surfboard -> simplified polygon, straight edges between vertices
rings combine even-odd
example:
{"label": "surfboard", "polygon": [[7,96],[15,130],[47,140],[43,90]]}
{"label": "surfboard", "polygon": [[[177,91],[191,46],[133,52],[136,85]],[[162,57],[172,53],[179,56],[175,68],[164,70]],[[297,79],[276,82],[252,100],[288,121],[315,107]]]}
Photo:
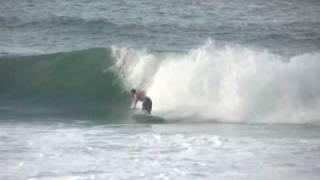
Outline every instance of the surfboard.
{"label": "surfboard", "polygon": [[165,119],[160,117],[147,114],[137,113],[138,114],[133,114],[132,117],[136,122],[141,123],[164,123],[166,122]]}

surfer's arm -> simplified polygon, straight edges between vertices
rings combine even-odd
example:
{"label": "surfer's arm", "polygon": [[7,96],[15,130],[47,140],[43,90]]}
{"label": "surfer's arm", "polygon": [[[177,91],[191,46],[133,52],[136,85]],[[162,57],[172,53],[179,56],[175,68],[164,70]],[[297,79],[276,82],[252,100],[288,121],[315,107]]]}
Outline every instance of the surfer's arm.
{"label": "surfer's arm", "polygon": [[135,94],[134,97],[132,104],[132,109],[136,109],[136,105],[138,101],[137,96]]}

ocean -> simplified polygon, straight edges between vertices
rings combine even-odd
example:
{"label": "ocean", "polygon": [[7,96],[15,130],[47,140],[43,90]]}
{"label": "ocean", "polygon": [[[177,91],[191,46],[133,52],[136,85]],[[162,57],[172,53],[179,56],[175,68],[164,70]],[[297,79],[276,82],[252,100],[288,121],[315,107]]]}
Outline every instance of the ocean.
{"label": "ocean", "polygon": [[[2,0],[0,8],[0,179],[13,180],[75,180],[98,179],[216,179],[223,180],[244,179],[319,180],[320,174],[320,0],[272,0],[268,1],[250,0],[243,1],[235,0],[226,1],[220,0],[165,0],[161,1],[147,0],[136,1],[84,0]],[[132,117],[130,88],[143,89],[153,101],[153,115],[165,118],[164,124],[136,122]]]}

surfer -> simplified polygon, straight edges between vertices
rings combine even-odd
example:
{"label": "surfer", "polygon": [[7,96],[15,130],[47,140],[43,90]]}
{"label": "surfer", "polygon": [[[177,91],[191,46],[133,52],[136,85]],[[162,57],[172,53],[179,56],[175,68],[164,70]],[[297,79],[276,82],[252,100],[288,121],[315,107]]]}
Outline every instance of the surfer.
{"label": "surfer", "polygon": [[132,108],[135,109],[136,107],[137,102],[139,101],[143,102],[142,107],[142,111],[145,111],[149,114],[151,114],[152,108],[152,101],[148,96],[147,97],[143,91],[138,91],[135,89],[131,89],[131,94],[133,98]]}

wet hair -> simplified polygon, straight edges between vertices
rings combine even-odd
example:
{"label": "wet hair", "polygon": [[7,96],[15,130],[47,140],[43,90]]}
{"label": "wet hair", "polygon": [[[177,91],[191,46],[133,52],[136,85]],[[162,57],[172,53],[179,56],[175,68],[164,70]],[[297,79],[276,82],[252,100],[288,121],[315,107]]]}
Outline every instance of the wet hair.
{"label": "wet hair", "polygon": [[135,89],[131,89],[131,91],[129,91],[133,94],[137,92],[136,91]]}

